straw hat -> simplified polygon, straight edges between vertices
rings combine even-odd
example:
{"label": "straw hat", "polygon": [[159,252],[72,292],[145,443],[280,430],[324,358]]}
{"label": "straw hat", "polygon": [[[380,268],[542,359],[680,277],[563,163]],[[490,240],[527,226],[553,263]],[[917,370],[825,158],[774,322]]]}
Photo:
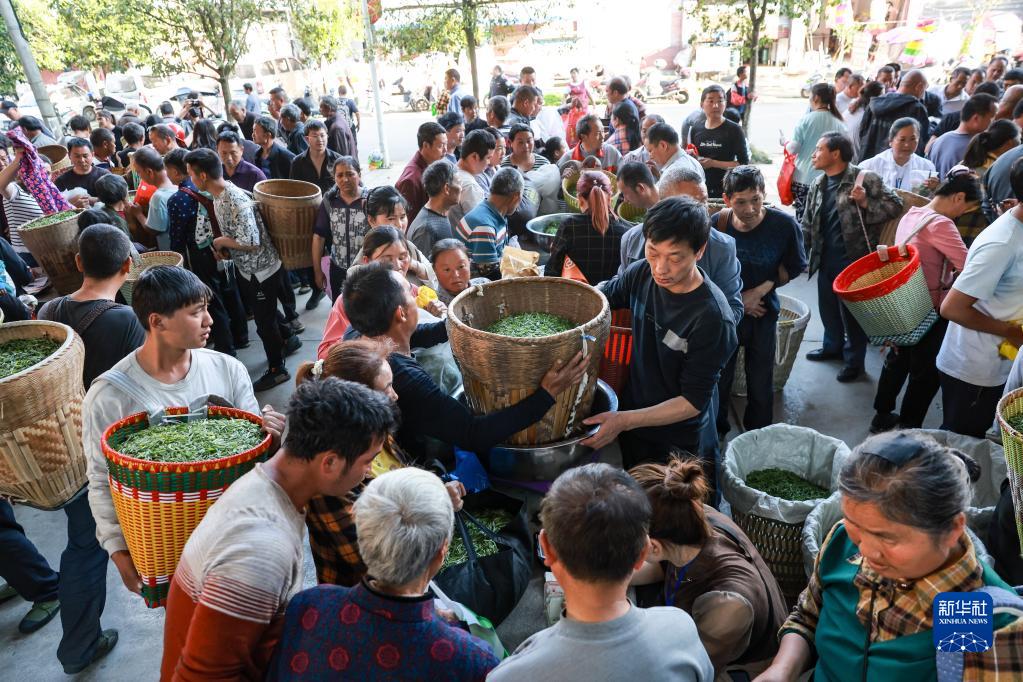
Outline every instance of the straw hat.
{"label": "straw hat", "polygon": [[58,173],[69,169],[71,165],[67,148],[60,144],[56,145],[46,145],[38,148],[38,152],[46,157],[50,161],[51,167],[51,173]]}

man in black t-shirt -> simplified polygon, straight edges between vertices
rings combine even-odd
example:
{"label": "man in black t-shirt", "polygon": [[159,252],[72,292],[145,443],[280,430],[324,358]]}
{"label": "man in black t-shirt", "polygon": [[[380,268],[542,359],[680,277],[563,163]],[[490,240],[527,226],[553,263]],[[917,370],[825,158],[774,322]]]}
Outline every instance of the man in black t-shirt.
{"label": "man in black t-shirt", "polygon": [[[776,290],[801,273],[806,266],[802,235],[798,225],[789,214],[763,205],[766,195],[764,177],[756,166],[738,166],[727,172],[724,179],[723,194],[730,207],[711,217],[711,225],[735,239],[737,256],[741,265],[742,291],[744,315],[737,328],[739,345],[745,348],[745,375],[748,398],[742,423],[747,431],[773,424],[773,380],[777,327],[780,305]],[[729,429],[727,408],[736,367],[737,350],[724,369],[719,386],[720,409],[717,414],[717,431],[725,434]]]}
{"label": "man in black t-shirt", "polygon": [[725,93],[721,86],[713,85],[706,88],[701,95],[701,108],[706,116],[704,120],[693,125],[689,134],[689,141],[697,149],[697,158],[704,170],[709,198],[718,198],[722,197],[722,183],[726,171],[738,165],[749,164],[749,155],[745,135],[740,126],[724,117],[726,105]]}
{"label": "man in black t-shirt", "polygon": [[626,468],[647,461],[665,461],[674,451],[701,455],[710,481],[716,481],[714,455],[700,449],[700,434],[705,427],[713,393],[723,368],[737,346],[735,321],[725,296],[696,265],[709,240],[710,226],[706,208],[689,197],[676,196],[661,200],[648,211],[644,219],[645,259],[631,264],[623,273],[601,287],[612,309],[630,308],[632,313],[633,352],[628,383],[621,399],[621,410],[592,416],[583,423],[600,425],[596,434],[582,443],[598,450],[618,438]]}
{"label": "man in black t-shirt", "polygon": [[78,208],[88,208],[95,200],[94,185],[98,178],[109,173],[106,169],[98,167],[93,164],[94,157],[92,144],[87,138],[73,137],[68,144],[69,156],[72,165],[71,169],[59,176],[55,182],[56,187],[63,192],[80,188],[85,190],[87,194],[79,194],[71,197],[68,201]]}

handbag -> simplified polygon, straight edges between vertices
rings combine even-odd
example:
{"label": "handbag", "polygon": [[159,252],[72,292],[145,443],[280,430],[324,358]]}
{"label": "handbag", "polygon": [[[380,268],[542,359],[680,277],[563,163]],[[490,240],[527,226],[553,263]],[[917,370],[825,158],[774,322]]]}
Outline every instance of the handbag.
{"label": "handbag", "polygon": [[792,188],[793,179],[795,174],[796,166],[796,155],[790,153],[787,149],[783,148],[784,159],[780,171],[777,182],[777,188],[780,200],[782,204],[788,206],[793,204],[795,200],[795,195]]}
{"label": "handbag", "polygon": [[[455,531],[463,540],[468,558],[466,562],[447,567],[435,576],[434,580],[451,599],[463,604],[477,614],[484,616],[496,625],[501,623],[514,608],[525,591],[532,576],[532,535],[529,529],[524,502],[491,489],[464,497],[464,509],[455,514]],[[511,514],[512,520],[496,533],[473,517],[472,510],[501,509]],[[468,530],[471,524],[497,544],[499,551],[491,556],[482,557],[478,555]]]}

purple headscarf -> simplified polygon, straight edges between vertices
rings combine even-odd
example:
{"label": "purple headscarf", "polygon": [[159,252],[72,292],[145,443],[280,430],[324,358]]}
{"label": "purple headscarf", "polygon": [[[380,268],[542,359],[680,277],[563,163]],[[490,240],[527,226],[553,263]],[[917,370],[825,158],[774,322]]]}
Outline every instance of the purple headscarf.
{"label": "purple headscarf", "polygon": [[19,176],[28,192],[35,198],[44,215],[48,215],[74,208],[63,196],[51,180],[46,163],[40,156],[33,144],[26,138],[20,127],[14,127],[6,133],[13,146],[23,150],[23,154],[19,171]]}

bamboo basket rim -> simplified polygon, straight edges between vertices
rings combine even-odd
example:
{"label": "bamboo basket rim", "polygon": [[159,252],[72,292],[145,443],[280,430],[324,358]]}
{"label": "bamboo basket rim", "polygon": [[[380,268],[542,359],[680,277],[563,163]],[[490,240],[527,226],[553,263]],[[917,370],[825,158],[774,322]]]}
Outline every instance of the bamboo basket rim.
{"label": "bamboo basket rim", "polygon": [[[130,269],[125,282],[136,282],[144,271],[150,267],[161,265],[171,265],[179,267],[183,265],[184,260],[181,254],[175,251],[163,250],[164,251],[149,251],[139,254],[140,261],[138,263],[138,267],[134,264]],[[144,260],[156,258],[172,258],[176,261],[172,263],[158,262],[150,264],[146,264]]]}
{"label": "bamboo basket rim", "polygon": [[[105,429],[101,438],[101,447],[106,459],[112,463],[131,469],[153,473],[183,473],[200,472],[228,468],[246,462],[268,450],[273,437],[267,433],[261,442],[248,450],[219,458],[188,462],[159,462],[137,458],[120,452],[109,445],[109,438],[119,430],[148,418],[148,412],[138,412],[118,420]],[[210,413],[232,418],[242,418],[263,427],[263,418],[245,410],[212,405],[208,408]],[[183,414],[188,412],[188,407],[168,407],[165,411],[169,414]]]}
{"label": "bamboo basket rim", "polygon": [[[4,389],[6,384],[27,375],[29,373],[41,369],[60,358],[71,348],[75,341],[75,333],[71,327],[60,322],[45,320],[28,320],[0,324],[0,329],[4,332],[12,330],[35,328],[65,332],[65,337],[58,348],[44,359],[16,373],[7,376],[0,379],[0,390]],[[38,338],[38,334],[34,336],[15,336],[7,338],[0,338],[0,345],[9,341],[26,338]]]}
{"label": "bamboo basket rim", "polygon": [[[605,314],[610,316],[609,302],[602,292],[590,285],[567,278],[538,276],[536,277],[521,277],[499,280],[471,286],[454,298],[448,308],[448,320],[455,328],[471,337],[479,339],[494,340],[499,339],[514,345],[527,346],[534,346],[538,344],[558,343],[573,336],[579,336],[581,329],[597,323]],[[576,325],[571,329],[552,335],[540,337],[512,337],[490,332],[473,327],[461,320],[456,311],[461,299],[476,295],[485,296],[485,291],[488,287],[493,288],[500,286],[517,286],[517,283],[528,283],[535,282],[557,286],[570,286],[588,290],[597,294],[601,301],[601,310],[587,321]]]}
{"label": "bamboo basket rim", "polygon": [[[30,227],[34,223],[54,215],[50,214],[38,217],[26,223],[18,228],[22,235],[26,232],[30,232],[36,230],[51,230],[59,226],[63,226],[73,220],[77,225],[77,220],[79,216],[85,209],[74,209],[67,209],[67,211],[74,211],[74,215],[63,220],[45,225],[37,228]],[[61,213],[66,211],[58,211],[55,213]]]}
{"label": "bamboo basket rim", "polygon": [[[252,194],[255,199],[259,201],[268,200],[302,200],[311,199],[322,195],[320,187],[316,184],[301,180],[282,178],[275,178],[258,182],[254,185]],[[294,195],[276,194],[262,188],[273,187],[275,183],[293,185],[297,187],[306,186],[309,188],[309,193],[304,195]]]}
{"label": "bamboo basket rim", "polygon": [[1023,387],[1014,390],[1002,397],[997,404],[996,413],[1001,428],[1008,432],[1011,437],[1023,444],[1023,433],[1010,425],[1004,415],[1004,410],[1012,403],[1023,398]]}

